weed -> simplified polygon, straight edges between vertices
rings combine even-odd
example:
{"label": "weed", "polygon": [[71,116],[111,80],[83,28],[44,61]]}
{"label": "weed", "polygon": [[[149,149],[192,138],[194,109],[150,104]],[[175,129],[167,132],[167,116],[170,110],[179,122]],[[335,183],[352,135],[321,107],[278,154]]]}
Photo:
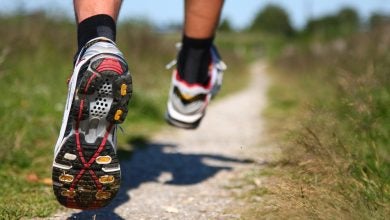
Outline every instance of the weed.
{"label": "weed", "polygon": [[[269,133],[282,144],[283,158],[276,167],[267,167],[276,174],[269,177],[267,184],[267,193],[252,191],[249,196],[263,196],[262,200],[251,205],[244,215],[244,219],[269,218],[282,219],[286,218],[351,219],[385,219],[390,213],[390,113],[389,109],[390,97],[390,79],[388,70],[390,66],[390,29],[388,25],[369,32],[357,34],[346,39],[339,39],[326,45],[303,47],[296,45],[273,61],[273,75],[275,84],[269,93],[271,103],[265,114],[269,119]],[[262,176],[259,170],[258,176]]]}

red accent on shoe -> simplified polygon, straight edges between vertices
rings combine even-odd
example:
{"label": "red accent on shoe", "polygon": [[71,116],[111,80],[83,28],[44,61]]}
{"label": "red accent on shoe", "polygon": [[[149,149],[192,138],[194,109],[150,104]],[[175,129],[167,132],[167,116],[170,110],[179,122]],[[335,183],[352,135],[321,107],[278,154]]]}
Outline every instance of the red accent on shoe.
{"label": "red accent on shoe", "polygon": [[[104,149],[109,135],[113,127],[113,124],[110,124],[106,129],[103,139],[95,152],[91,158],[87,162],[83,153],[82,145],[80,140],[80,136],[79,127],[85,102],[84,99],[82,101],[81,99],[78,115],[76,122],[76,132],[75,130],[76,138],[76,148],[83,167],[79,172],[76,177],[73,181],[69,189],[70,191],[74,191],[78,182],[79,182],[83,175],[88,171],[91,177],[95,183],[97,190],[101,190],[103,186],[98,180],[97,174],[92,170],[90,169],[91,165],[95,162],[96,159]],[[75,202],[74,199],[68,198],[66,203],[68,207],[79,208]],[[93,75],[89,79],[85,90],[86,92],[91,82],[97,75]]]}
{"label": "red accent on shoe", "polygon": [[117,59],[111,58],[105,58],[100,64],[97,68],[98,73],[99,72],[106,71],[113,71],[119,74],[119,75],[123,74],[123,70],[121,65],[119,61]]}
{"label": "red accent on shoe", "polygon": [[95,77],[96,79],[96,74],[95,73],[88,79],[87,84],[84,90],[85,94],[86,93],[90,85],[90,84]]}

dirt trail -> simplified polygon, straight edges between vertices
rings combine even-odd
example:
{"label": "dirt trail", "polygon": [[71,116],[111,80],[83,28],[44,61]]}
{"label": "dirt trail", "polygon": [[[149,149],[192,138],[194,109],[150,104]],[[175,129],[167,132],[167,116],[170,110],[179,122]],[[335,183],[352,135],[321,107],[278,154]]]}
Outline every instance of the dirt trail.
{"label": "dirt trail", "polygon": [[235,207],[236,203],[227,187],[233,178],[252,167],[257,163],[261,163],[267,159],[261,157],[261,152],[271,151],[270,147],[256,147],[260,142],[262,136],[264,123],[260,113],[266,102],[266,91],[268,84],[268,79],[265,73],[265,65],[259,61],[251,66],[251,83],[245,90],[212,103],[199,129],[192,131],[169,129],[155,136],[147,147],[135,151],[130,160],[121,162],[123,181],[122,188],[114,202],[108,207],[98,212],[81,212],[77,210],[70,210],[66,213],[57,213],[52,219],[174,219],[238,219],[238,215],[229,213],[228,207]]}

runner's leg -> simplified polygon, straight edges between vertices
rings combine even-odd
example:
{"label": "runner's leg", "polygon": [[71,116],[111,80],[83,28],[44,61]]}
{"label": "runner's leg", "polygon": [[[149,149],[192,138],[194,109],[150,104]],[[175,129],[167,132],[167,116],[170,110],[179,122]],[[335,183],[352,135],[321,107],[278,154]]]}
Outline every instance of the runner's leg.
{"label": "runner's leg", "polygon": [[105,37],[115,42],[116,34],[116,21],[118,17],[122,1],[120,0],[74,0],[74,8],[77,22],[78,26],[78,44],[79,50],[89,41],[97,37]]}
{"label": "runner's leg", "polygon": [[224,0],[185,0],[185,11],[184,34],[189,37],[201,39],[204,38],[209,38],[213,36],[216,28],[218,24]]}
{"label": "runner's leg", "polygon": [[197,83],[205,85],[208,83],[209,77],[208,70],[211,58],[210,49],[213,43],[216,28],[218,24],[224,0],[185,0],[185,12],[184,31],[182,42],[182,47],[178,57],[178,72],[182,79],[191,84]]}
{"label": "runner's leg", "polygon": [[177,58],[177,68],[173,72],[172,80],[167,107],[166,119],[168,123],[179,128],[194,129],[198,127],[206,112],[206,108],[211,98],[217,94],[221,86],[223,73],[225,66],[213,44],[216,28],[218,24],[224,0],[185,0],[185,18],[182,42],[181,48]]}
{"label": "runner's leg", "polygon": [[68,96],[60,133],[56,144],[52,171],[53,191],[58,201],[63,205],[70,208],[85,209],[94,209],[101,208],[107,205],[113,200],[119,189],[121,180],[120,166],[116,149],[116,135],[117,125],[124,121],[128,110],[128,105],[132,92],[132,81],[125,59],[115,44],[116,21],[119,11],[121,0],[75,0],[74,3],[77,20],[77,24],[79,52],[74,64],[74,70],[68,84]]}

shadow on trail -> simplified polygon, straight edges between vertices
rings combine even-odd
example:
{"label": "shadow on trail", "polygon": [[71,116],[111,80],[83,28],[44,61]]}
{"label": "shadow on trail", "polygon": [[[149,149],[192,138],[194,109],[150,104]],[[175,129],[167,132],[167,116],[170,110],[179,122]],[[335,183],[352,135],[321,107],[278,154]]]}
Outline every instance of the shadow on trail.
{"label": "shadow on trail", "polygon": [[[131,199],[127,193],[131,190],[139,187],[141,184],[149,182],[160,182],[161,184],[180,185],[190,185],[199,183],[215,175],[220,171],[225,170],[231,170],[233,167],[225,164],[229,162],[238,163],[251,163],[254,161],[237,159],[219,155],[209,154],[188,154],[178,152],[176,144],[166,143],[147,143],[135,149],[130,158],[121,160],[122,180],[121,188],[113,202],[108,207],[93,211],[82,211],[71,216],[67,219],[123,219],[121,216],[115,213],[115,209],[124,203],[128,202]],[[161,180],[160,176],[167,173],[171,174],[165,180]],[[122,151],[117,154],[129,154],[129,151]],[[210,161],[218,165],[209,165]]]}

